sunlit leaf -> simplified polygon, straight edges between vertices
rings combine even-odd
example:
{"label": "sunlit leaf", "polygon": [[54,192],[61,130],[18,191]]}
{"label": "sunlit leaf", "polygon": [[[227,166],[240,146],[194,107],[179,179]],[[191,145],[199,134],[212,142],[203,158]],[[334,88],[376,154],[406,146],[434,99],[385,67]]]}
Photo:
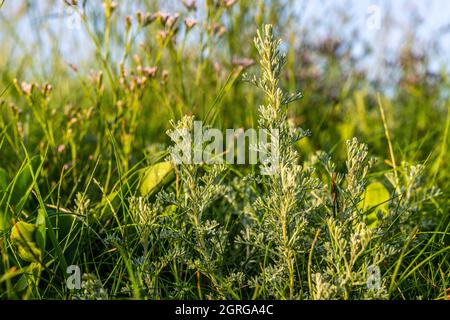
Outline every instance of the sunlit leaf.
{"label": "sunlit leaf", "polygon": [[12,229],[10,238],[12,243],[17,249],[17,253],[24,261],[33,262],[41,262],[42,251],[38,246],[36,242],[36,234],[37,226],[23,221],[20,221],[15,224]]}
{"label": "sunlit leaf", "polygon": [[175,175],[174,173],[174,169],[170,162],[161,162],[156,164],[155,164],[146,169],[143,175],[141,182],[140,188],[140,192],[142,196],[151,195],[158,190],[163,186],[168,183],[172,181]]}
{"label": "sunlit leaf", "polygon": [[46,240],[46,227],[47,229],[46,222],[46,218],[44,209],[39,209],[35,224],[37,228],[36,233],[36,241],[40,248],[40,249],[45,250]]}
{"label": "sunlit leaf", "polygon": [[363,199],[359,205],[359,208],[367,214],[367,222],[370,227],[377,227],[379,224],[381,219],[387,215],[389,207],[390,193],[382,183],[378,182],[373,182],[368,185],[363,195]]}

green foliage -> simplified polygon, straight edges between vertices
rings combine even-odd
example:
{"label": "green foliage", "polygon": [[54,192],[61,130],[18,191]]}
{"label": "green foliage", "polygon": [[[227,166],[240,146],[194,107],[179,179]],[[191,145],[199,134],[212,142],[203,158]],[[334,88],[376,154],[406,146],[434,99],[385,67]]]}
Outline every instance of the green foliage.
{"label": "green foliage", "polygon": [[373,182],[368,185],[363,195],[363,199],[360,203],[360,207],[363,212],[367,215],[367,223],[371,226],[376,226],[379,220],[381,220],[388,214],[389,208],[390,193],[382,183],[378,182]]}
{"label": "green foliage", "polygon": [[[106,1],[104,7],[71,3],[86,44],[87,60],[62,56],[57,49],[49,53],[52,64],[42,68],[39,56],[25,53],[26,44],[9,51],[10,40],[21,39],[9,26],[22,19],[19,11],[12,21],[1,13],[0,28],[6,28],[0,63],[0,111],[0,299],[118,299],[444,299],[450,286],[450,242],[448,140],[450,118],[447,74],[429,77],[427,59],[416,59],[411,48],[405,47],[391,71],[398,74],[387,95],[376,95],[387,88],[370,78],[366,70],[359,68],[351,48],[356,39],[330,38],[316,42],[310,27],[297,31],[291,3],[273,0],[252,7],[251,2],[206,1],[204,8],[180,7],[180,14],[164,12],[155,2],[141,1],[135,16],[123,16],[136,9]],[[220,129],[232,128],[279,129],[279,164],[262,161],[256,165],[179,163],[173,138],[179,132],[193,133],[195,119]],[[68,265],[78,265],[83,273],[80,290],[66,287]],[[191,19],[196,10],[202,10],[199,21]],[[256,23],[272,22],[256,32]],[[260,143],[254,147],[266,151],[270,146]],[[277,34],[289,41],[284,46]],[[259,68],[250,69],[256,60]],[[206,151],[206,141],[199,149]]]}

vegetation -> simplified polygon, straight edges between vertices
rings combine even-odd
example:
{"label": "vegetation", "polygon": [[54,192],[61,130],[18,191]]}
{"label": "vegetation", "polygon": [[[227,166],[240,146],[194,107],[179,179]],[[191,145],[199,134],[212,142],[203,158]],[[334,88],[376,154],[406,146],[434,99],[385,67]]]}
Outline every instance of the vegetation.
{"label": "vegetation", "polygon": [[[128,9],[114,1],[103,0],[103,7],[82,1],[65,0],[66,23],[80,32],[88,58],[63,56],[58,49],[62,39],[51,34],[34,48],[50,51],[45,59],[28,51],[14,23],[38,9],[26,1],[17,7],[13,18],[5,15],[8,0],[0,8],[1,39],[0,76],[0,299],[448,299],[450,285],[449,144],[450,112],[448,70],[430,74],[431,54],[416,55],[412,34],[392,63],[383,67],[390,71],[387,77],[376,78],[361,65],[351,46],[358,37],[315,39],[307,27],[300,36],[295,30],[296,15],[293,1],[237,1],[229,0],[183,1],[173,13],[162,13],[158,2],[138,1]],[[228,128],[279,129],[279,163],[275,168],[264,162],[255,165],[186,163],[177,158],[177,132],[193,133],[195,120],[224,131]],[[57,6],[54,1],[47,1],[44,10]]]}

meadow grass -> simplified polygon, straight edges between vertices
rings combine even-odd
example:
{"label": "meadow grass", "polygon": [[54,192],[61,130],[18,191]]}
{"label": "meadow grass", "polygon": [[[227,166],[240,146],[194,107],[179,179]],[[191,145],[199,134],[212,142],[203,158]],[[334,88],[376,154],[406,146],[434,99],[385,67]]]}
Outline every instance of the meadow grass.
{"label": "meadow grass", "polygon": [[[130,12],[113,1],[105,0],[102,6],[66,1],[89,42],[90,59],[76,62],[69,57],[62,57],[56,49],[50,53],[51,64],[45,67],[25,48],[11,18],[1,15],[2,37],[16,41],[13,51],[8,40],[3,44],[0,65],[0,293],[2,299],[394,299],[448,299],[450,286],[449,145],[450,110],[448,73],[429,75],[429,57],[416,57],[411,44],[406,44],[392,69],[396,82],[373,81],[368,71],[357,65],[349,45],[356,39],[328,38],[317,41],[307,33],[301,36],[294,31],[295,14],[281,1],[260,2],[256,7],[245,1],[207,1],[197,8],[188,0],[177,12],[161,13],[158,3],[137,2],[140,10]],[[280,132],[280,165],[273,175],[262,175],[260,165],[190,164],[176,162],[170,134],[178,130],[192,132],[194,119],[217,128],[278,128]],[[15,19],[34,10],[23,5]]]}

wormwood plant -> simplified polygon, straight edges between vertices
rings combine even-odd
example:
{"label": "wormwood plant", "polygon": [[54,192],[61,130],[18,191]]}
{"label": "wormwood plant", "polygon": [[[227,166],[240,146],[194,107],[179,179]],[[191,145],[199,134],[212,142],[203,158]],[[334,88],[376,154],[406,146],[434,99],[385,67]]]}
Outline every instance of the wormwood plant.
{"label": "wormwood plant", "polygon": [[[366,265],[359,270],[360,257],[365,251],[371,239],[371,233],[356,209],[366,184],[365,179],[369,168],[366,147],[355,140],[348,142],[347,187],[335,202],[333,211],[329,209],[330,197],[329,186],[322,184],[312,165],[300,165],[295,143],[310,133],[294,127],[288,119],[287,105],[301,97],[300,92],[289,96],[280,88],[280,76],[285,59],[279,49],[280,41],[275,39],[272,26],[267,24],[254,40],[260,56],[261,77],[246,78],[265,92],[267,104],[259,107],[259,127],[269,132],[277,128],[278,136],[271,137],[273,144],[259,145],[259,149],[277,157],[278,163],[262,162],[260,173],[253,177],[246,177],[247,181],[253,181],[253,192],[245,193],[246,197],[240,201],[245,206],[233,205],[236,211],[242,210],[240,225],[241,233],[235,241],[243,246],[243,263],[232,274],[244,273],[247,280],[248,286],[254,290],[253,297],[294,298],[308,297],[315,298],[349,297],[350,286],[365,285]],[[217,199],[231,193],[224,180],[225,165],[217,165],[208,167],[197,164],[186,164],[176,155],[192,153],[191,146],[177,144],[169,149],[171,156],[170,160],[176,169],[179,180],[176,192],[163,192],[158,196],[161,201],[174,205],[181,216],[176,224],[179,232],[187,236],[182,242],[183,251],[188,253],[187,266],[205,276],[219,297],[227,297],[227,293],[236,293],[224,281],[223,264],[228,232],[214,220],[205,218],[207,210]],[[193,117],[185,117],[168,133],[173,137],[192,132]],[[324,235],[317,245],[318,255],[324,255],[317,264],[313,264],[311,247],[318,238],[314,238],[315,230],[317,235],[322,228]],[[328,161],[327,168],[334,177],[334,166]],[[337,184],[344,178],[338,175]],[[335,280],[335,274],[343,277]],[[302,288],[308,282],[309,288]]]}
{"label": "wormwood plant", "polygon": [[[270,174],[258,176],[258,182],[262,187],[261,193],[253,204],[246,209],[255,222],[247,227],[253,229],[247,235],[256,232],[264,235],[260,240],[267,244],[264,249],[268,264],[263,267],[263,279],[258,275],[255,279],[255,286],[262,285],[261,281],[268,283],[264,286],[273,295],[285,298],[295,298],[298,293],[295,286],[298,280],[296,267],[298,254],[303,250],[302,243],[302,232],[307,223],[307,215],[316,208],[307,206],[305,202],[310,191],[317,187],[318,181],[312,175],[311,171],[302,167],[299,163],[295,143],[307,134],[294,128],[288,121],[287,104],[301,98],[301,92],[289,96],[281,89],[279,84],[280,74],[285,63],[285,57],[279,50],[280,40],[275,40],[272,25],[265,25],[262,34],[259,30],[254,42],[260,56],[261,74],[259,79],[254,76],[248,79],[265,92],[267,104],[259,107],[259,126],[269,132],[274,128],[278,129],[279,137],[272,137],[278,141],[278,145],[272,144],[271,154],[276,153],[279,163],[268,168],[263,162],[263,171]],[[250,246],[257,239],[247,239]]]}
{"label": "wormwood plant", "polygon": [[[271,175],[260,174],[255,178],[258,188],[257,199],[244,208],[247,217],[243,222],[244,228],[238,240],[247,247],[249,265],[258,270],[249,281],[249,286],[255,289],[252,297],[265,296],[284,299],[305,298],[319,299],[388,298],[386,283],[387,273],[383,281],[380,269],[392,257],[408,244],[408,237],[394,237],[387,243],[383,235],[394,232],[398,226],[399,212],[392,210],[379,218],[379,225],[369,224],[368,213],[361,205],[368,183],[367,175],[374,161],[368,157],[367,147],[355,138],[347,142],[346,174],[339,173],[328,155],[318,151],[316,160],[300,164],[295,143],[310,133],[293,127],[288,119],[287,104],[302,97],[300,93],[289,95],[283,92],[279,85],[280,74],[285,60],[279,49],[280,41],[274,38],[272,26],[266,25],[254,40],[260,56],[261,74],[259,79],[254,76],[247,79],[265,92],[267,104],[259,108],[259,126],[264,129],[279,128],[279,147],[271,152],[278,152],[279,166],[267,168],[263,166],[263,174],[271,171]],[[411,189],[407,186],[405,196],[400,196],[406,207],[416,206],[407,200]],[[432,197],[438,195],[434,189],[425,193]],[[325,170],[325,176],[317,172],[318,166]],[[389,194],[384,201],[389,202]],[[388,220],[398,222],[388,224]]]}
{"label": "wormwood plant", "polygon": [[[181,215],[177,224],[178,232],[183,233],[185,241],[181,244],[186,251],[191,253],[187,256],[187,267],[197,272],[198,282],[200,272],[205,276],[222,299],[223,297],[222,279],[223,275],[221,267],[224,263],[227,231],[216,220],[205,217],[206,210],[220,197],[224,196],[227,192],[227,188],[221,181],[226,169],[226,165],[214,165],[207,167],[197,164],[187,163],[178,157],[179,151],[185,154],[192,155],[189,145],[177,145],[168,149],[170,153],[169,161],[174,165],[182,190],[181,194],[176,191],[169,194],[163,192],[160,196],[163,201],[176,206]],[[188,133],[193,135],[193,116],[185,116],[178,124],[172,123],[174,129],[167,133],[176,141],[176,136],[180,137]],[[199,296],[203,296],[198,283]]]}

